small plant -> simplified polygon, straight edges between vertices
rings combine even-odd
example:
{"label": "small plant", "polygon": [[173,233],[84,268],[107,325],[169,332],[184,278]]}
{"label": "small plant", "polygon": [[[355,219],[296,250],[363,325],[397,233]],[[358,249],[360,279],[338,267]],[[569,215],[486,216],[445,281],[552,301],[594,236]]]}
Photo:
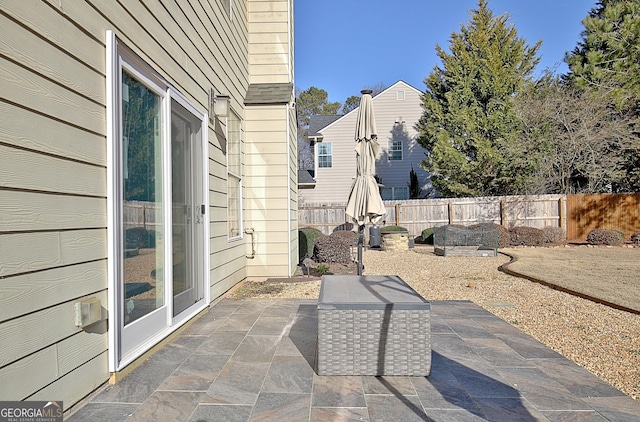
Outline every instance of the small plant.
{"label": "small plant", "polygon": [[544,232],[540,229],[532,227],[520,226],[516,226],[509,230],[511,238],[511,246],[542,246],[544,243]]}
{"label": "small plant", "polygon": [[316,268],[315,267],[314,272],[320,276],[328,273],[330,269],[327,265],[321,264]]}
{"label": "small plant", "polygon": [[640,231],[638,231],[631,234],[630,239],[633,243],[638,244],[640,244]]}
{"label": "small plant", "polygon": [[594,245],[620,245],[623,241],[623,235],[619,231],[597,228],[590,231],[587,235],[587,243]]}

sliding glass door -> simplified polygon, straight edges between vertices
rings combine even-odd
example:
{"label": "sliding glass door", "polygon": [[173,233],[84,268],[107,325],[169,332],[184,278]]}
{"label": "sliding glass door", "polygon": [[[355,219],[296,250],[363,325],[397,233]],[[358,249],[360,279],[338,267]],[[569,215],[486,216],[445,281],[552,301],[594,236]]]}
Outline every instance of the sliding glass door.
{"label": "sliding glass door", "polygon": [[203,232],[204,203],[202,199],[201,166],[201,122],[184,107],[172,99],[171,125],[172,211],[172,249],[173,271],[172,289],[173,295],[173,317],[177,316],[204,297],[203,285],[197,281],[202,279],[202,247],[204,243]]}
{"label": "sliding glass door", "polygon": [[206,116],[160,78],[136,56],[126,49],[118,50],[113,107],[115,132],[111,140],[111,181],[112,209],[110,266],[113,307],[110,311],[110,328],[113,333],[110,369],[118,370],[166,336],[184,321],[206,306],[206,230],[205,173],[204,166]]}

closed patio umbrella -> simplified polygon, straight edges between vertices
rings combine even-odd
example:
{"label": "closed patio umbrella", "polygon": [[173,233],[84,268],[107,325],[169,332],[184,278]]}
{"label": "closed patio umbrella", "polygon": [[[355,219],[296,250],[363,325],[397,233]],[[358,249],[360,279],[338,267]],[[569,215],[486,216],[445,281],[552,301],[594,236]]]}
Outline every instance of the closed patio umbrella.
{"label": "closed patio umbrella", "polygon": [[379,147],[377,140],[376,127],[371,94],[372,90],[363,90],[356,122],[355,139],[356,145],[355,149],[357,162],[356,177],[353,183],[347,204],[346,213],[358,226],[359,237],[358,242],[358,275],[362,275],[362,252],[364,241],[364,227],[367,222],[378,223],[386,212],[386,210],[379,192],[378,185],[374,177],[375,169],[375,163]]}

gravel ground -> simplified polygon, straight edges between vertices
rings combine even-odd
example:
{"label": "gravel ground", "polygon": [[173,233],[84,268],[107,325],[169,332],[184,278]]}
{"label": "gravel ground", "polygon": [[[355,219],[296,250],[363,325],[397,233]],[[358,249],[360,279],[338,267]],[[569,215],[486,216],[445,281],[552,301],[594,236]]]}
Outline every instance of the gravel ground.
{"label": "gravel ground", "polygon": [[[537,339],[559,353],[580,365],[626,394],[640,401],[640,316],[614,309],[499,272],[497,268],[510,259],[506,256],[488,257],[443,257],[434,255],[431,248],[417,247],[412,250],[403,252],[368,250],[364,252],[365,275],[398,275],[428,300],[470,300]],[[318,298],[320,281],[293,283],[283,283],[268,293],[255,292],[252,297],[291,298]]]}

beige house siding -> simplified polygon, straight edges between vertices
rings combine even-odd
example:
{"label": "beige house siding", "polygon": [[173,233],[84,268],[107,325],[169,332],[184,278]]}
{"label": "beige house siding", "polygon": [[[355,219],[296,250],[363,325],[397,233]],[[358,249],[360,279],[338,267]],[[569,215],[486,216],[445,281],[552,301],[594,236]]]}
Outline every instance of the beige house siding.
{"label": "beige house siding", "polygon": [[[254,138],[259,144],[272,142],[267,135],[253,136],[255,129],[246,130],[245,218],[270,241],[267,253],[252,262],[262,262],[261,274],[284,275],[291,271],[294,220],[296,216],[290,148],[296,137],[288,121],[292,115],[286,105],[271,119],[268,112],[245,111],[243,101],[250,82],[292,82],[292,9],[290,0],[276,1],[234,0],[230,19],[218,0],[155,2],[136,0],[121,2],[6,0],[0,6],[0,79],[0,249],[0,399],[5,400],[63,400],[67,409],[109,379],[108,364],[107,202],[106,93],[106,37],[107,29],[202,111],[207,111],[209,88],[230,96],[230,105],[242,118],[246,128],[254,127],[253,119],[276,122],[276,128],[259,129],[265,133],[278,132],[280,153],[260,158],[266,151],[250,144]],[[209,291],[213,300],[247,277],[247,238],[229,242],[227,235],[227,181],[224,120],[217,120],[208,127],[209,231]],[[74,326],[74,302],[92,296],[101,299],[104,320],[84,330]]]}
{"label": "beige house siding", "polygon": [[0,397],[4,400],[38,399],[45,388],[71,405],[108,378],[106,321],[95,325],[94,332],[83,331],[74,325],[73,303],[82,298],[95,295],[106,305],[106,189],[104,32],[88,38],[85,24],[74,25],[74,14],[101,20],[95,11],[82,3],[70,4],[65,14],[45,2],[27,1],[2,2],[0,21],[2,59],[0,59],[0,89],[2,120],[0,127],[0,301]]}
{"label": "beige house siding", "polygon": [[[407,187],[409,182],[409,176],[412,166],[417,174],[423,191],[429,188],[430,182],[427,174],[418,164],[426,157],[423,147],[416,141],[418,134],[414,127],[422,115],[423,109],[421,105],[421,92],[405,83],[400,81],[379,95],[374,105],[378,127],[378,140],[384,152],[376,163],[377,174],[381,176],[383,184],[387,187]],[[403,157],[401,161],[389,161],[388,146],[390,140],[398,140],[402,142]],[[398,99],[399,94],[403,96],[403,100]]]}
{"label": "beige house siding", "polygon": [[[254,256],[247,260],[247,276],[253,279],[290,276],[295,272],[297,261],[297,152],[295,110],[292,106],[294,99],[293,89],[287,103],[247,105],[245,112],[246,122],[245,167],[244,184],[245,206],[244,221],[245,229],[254,233],[245,235],[247,256]],[[288,0],[248,0],[249,60],[250,83],[255,84],[293,84],[293,3]]]}
{"label": "beige house siding", "polygon": [[298,186],[297,182],[298,178],[298,157],[297,134],[297,115],[295,107],[290,107],[288,111],[289,115],[288,121],[289,127],[289,211],[289,239],[290,243],[289,250],[291,251],[290,258],[290,275],[294,274],[296,267],[299,262],[298,217]]}
{"label": "beige house siding", "polygon": [[[409,181],[409,174],[412,165],[418,175],[423,189],[427,189],[430,184],[427,173],[418,166],[424,155],[424,150],[415,140],[417,135],[414,126],[421,116],[422,111],[420,99],[421,92],[400,80],[373,98],[373,103],[381,152],[376,164],[376,174],[381,175],[384,187],[406,187]],[[354,137],[357,112],[357,108],[320,131],[323,137],[322,142],[332,143],[333,163],[332,168],[316,168],[315,173],[316,186],[312,189],[300,190],[301,201],[308,204],[346,203],[356,171],[355,144]],[[389,161],[387,154],[389,139],[401,140],[403,144],[403,161]],[[404,92],[404,100],[398,100],[398,92]]]}
{"label": "beige house siding", "polygon": [[249,71],[251,83],[289,83],[293,81],[293,2],[289,0],[248,0],[249,40]]}
{"label": "beige house siding", "polygon": [[[245,154],[245,230],[251,230],[253,234],[246,236],[248,255],[255,254],[247,263],[247,276],[259,280],[268,277],[285,277],[293,274],[297,261],[297,211],[293,214],[292,209],[296,199],[295,188],[295,155],[292,159],[292,145],[296,130],[290,126],[292,106],[286,105],[247,106],[246,112],[248,123],[246,134],[247,140]],[[290,166],[293,160],[294,167]]]}

